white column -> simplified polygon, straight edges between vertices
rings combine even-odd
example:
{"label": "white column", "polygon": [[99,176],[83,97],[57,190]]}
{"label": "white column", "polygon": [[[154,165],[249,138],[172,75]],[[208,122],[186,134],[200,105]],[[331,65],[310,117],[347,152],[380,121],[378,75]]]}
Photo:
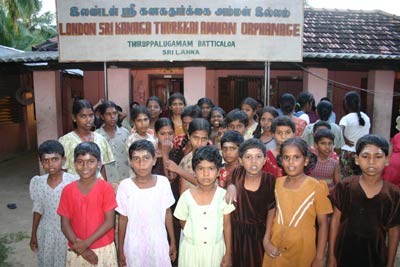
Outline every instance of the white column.
{"label": "white column", "polygon": [[108,99],[114,102],[122,108],[124,113],[128,114],[128,118],[130,115],[129,107],[130,95],[130,69],[122,68],[110,68],[107,70],[108,92]]}
{"label": "white column", "polygon": [[37,133],[37,139],[38,145],[47,140],[52,139],[57,140],[62,133],[62,123],[61,98],[60,73],[57,71],[34,71],[33,74],[34,94],[36,119]]}
{"label": "white column", "polygon": [[315,99],[317,105],[322,97],[327,97],[328,77],[328,69],[324,68],[308,68],[308,72],[304,72],[303,79],[303,90],[313,94],[313,95]]}
{"label": "white column", "polygon": [[201,97],[206,97],[206,67],[184,67],[184,95],[186,99],[188,105],[192,105],[197,103],[198,99],[203,98]]}
{"label": "white column", "polygon": [[384,137],[389,141],[391,129],[392,103],[393,105],[393,93],[395,77],[395,71],[389,71],[375,70],[368,72],[368,90],[374,91],[373,100],[373,112],[372,127],[371,132],[375,134],[380,135]]}

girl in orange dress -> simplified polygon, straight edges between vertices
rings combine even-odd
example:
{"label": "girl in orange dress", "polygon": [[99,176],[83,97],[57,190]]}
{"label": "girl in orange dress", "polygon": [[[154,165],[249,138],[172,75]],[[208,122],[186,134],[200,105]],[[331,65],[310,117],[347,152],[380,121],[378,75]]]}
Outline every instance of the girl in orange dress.
{"label": "girl in orange dress", "polygon": [[[324,181],[319,181],[306,175],[307,169],[311,167],[315,163],[316,157],[308,151],[308,147],[306,142],[299,138],[290,138],[281,145],[279,159],[287,175],[276,181],[275,189],[276,209],[275,217],[273,221],[267,221],[266,231],[263,242],[265,250],[263,263],[263,267],[290,267],[294,266],[299,267],[322,267],[324,255],[328,234],[328,214],[332,213],[332,207],[328,197],[328,187]],[[318,222],[318,231],[315,225],[316,219]],[[316,236],[318,241],[316,247]]]}

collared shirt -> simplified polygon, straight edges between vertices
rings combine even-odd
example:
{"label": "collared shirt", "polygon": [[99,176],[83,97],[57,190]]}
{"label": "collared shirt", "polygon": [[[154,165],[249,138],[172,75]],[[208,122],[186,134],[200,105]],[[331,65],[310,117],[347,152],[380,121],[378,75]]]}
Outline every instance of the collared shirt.
{"label": "collared shirt", "polygon": [[129,132],[124,128],[120,127],[116,127],[115,136],[112,138],[109,136],[102,126],[102,127],[96,130],[96,132],[103,136],[106,139],[110,146],[115,159],[115,162],[111,164],[105,165],[107,176],[108,182],[116,182],[128,177],[130,176],[129,169],[129,165],[128,154],[126,148],[126,141],[129,136]]}

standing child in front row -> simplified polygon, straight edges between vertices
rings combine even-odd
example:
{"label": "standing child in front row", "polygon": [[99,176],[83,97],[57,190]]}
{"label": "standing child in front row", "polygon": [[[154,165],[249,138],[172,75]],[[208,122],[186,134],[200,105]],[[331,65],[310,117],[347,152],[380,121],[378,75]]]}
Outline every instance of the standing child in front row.
{"label": "standing child in front row", "polygon": [[42,143],[38,149],[39,158],[43,168],[47,174],[33,177],[30,182],[30,193],[33,204],[33,212],[32,233],[30,243],[31,250],[37,253],[39,267],[45,267],[49,266],[56,267],[65,267],[67,251],[67,240],[61,230],[57,209],[63,188],[68,184],[77,179],[77,177],[71,174],[62,171],[62,165],[65,160],[63,146],[57,141],[53,140],[49,140]]}
{"label": "standing child in front row", "polygon": [[[268,220],[264,240],[265,254],[263,263],[263,267],[291,267],[295,265],[297,267],[323,267],[324,254],[328,236],[328,214],[332,213],[332,207],[328,197],[328,189],[325,181],[319,181],[306,175],[307,169],[311,167],[316,161],[315,155],[309,152],[307,143],[303,140],[299,138],[290,138],[281,145],[280,154],[278,160],[284,169],[287,175],[276,181],[275,191],[276,205],[276,213],[273,222]],[[316,230],[316,219],[318,222],[318,230]]]}
{"label": "standing child in front row", "polygon": [[330,197],[334,207],[334,211],[330,228],[328,267],[356,266],[371,267],[393,267],[399,240],[400,208],[400,192],[397,187],[383,180],[381,176],[388,159],[389,144],[384,138],[374,135],[366,135],[357,140],[355,162],[361,169],[361,176],[348,177],[336,186]]}
{"label": "standing child in front row", "polygon": [[[129,178],[122,181],[118,189],[117,196],[118,208],[115,210],[119,213],[118,232],[118,257],[120,266],[171,266],[171,260],[174,261],[176,257],[175,239],[173,226],[172,215],[170,208],[175,202],[168,179],[164,176],[152,174],[152,169],[156,162],[155,151],[154,147],[151,142],[144,140],[137,140],[129,148],[130,163],[136,174],[135,178]],[[168,244],[167,231],[170,239],[171,245]]]}
{"label": "standing child in front row", "polygon": [[101,166],[101,154],[100,149],[94,142],[83,142],[76,146],[74,150],[74,156],[75,168],[79,176],[79,180],[68,185],[63,190],[57,212],[61,217],[61,227],[64,234],[69,241],[68,245],[67,260],[66,267],[74,267],[78,266],[82,267],[95,265],[109,267],[117,267],[117,259],[116,250],[114,242],[114,210],[116,206],[115,194],[111,185],[102,179],[99,179],[97,175],[98,170]]}
{"label": "standing child in front row", "polygon": [[232,215],[233,250],[233,267],[257,267],[261,266],[264,252],[263,245],[263,238],[266,229],[265,227],[266,223],[273,215],[275,211],[275,199],[274,195],[275,179],[271,174],[263,173],[262,168],[265,162],[266,149],[264,144],[258,139],[252,138],[243,142],[239,148],[239,156],[242,167],[236,168],[232,175],[232,182],[235,186],[237,191],[236,198],[236,209]]}
{"label": "standing child in front row", "polygon": [[226,191],[216,185],[216,180],[218,176],[219,169],[222,165],[222,159],[218,149],[212,146],[205,146],[196,150],[192,159],[192,164],[198,184],[195,188],[188,189],[181,195],[174,213],[174,216],[180,220],[183,231],[183,239],[180,246],[178,267],[228,267],[232,266],[231,253],[231,230],[230,213],[236,208],[231,204],[227,204],[224,199]]}

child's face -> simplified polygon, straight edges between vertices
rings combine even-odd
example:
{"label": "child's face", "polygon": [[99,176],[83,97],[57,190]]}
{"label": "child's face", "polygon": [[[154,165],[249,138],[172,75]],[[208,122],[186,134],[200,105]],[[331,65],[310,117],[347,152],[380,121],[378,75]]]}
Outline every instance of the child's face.
{"label": "child's face", "polygon": [[193,118],[189,116],[186,116],[182,118],[182,126],[185,133],[186,134],[188,133],[189,125],[193,120]]}
{"label": "child's face", "polygon": [[205,160],[203,160],[195,166],[195,173],[198,183],[203,186],[210,186],[214,185],[219,173],[218,170],[219,170],[214,162],[212,162]]}
{"label": "child's face", "polygon": [[273,133],[275,139],[278,145],[280,145],[286,140],[290,138],[294,137],[294,132],[293,132],[291,127],[289,126],[277,126],[276,129],[275,133]]}
{"label": "child's face", "polygon": [[159,118],[159,117],[162,112],[161,108],[157,101],[152,100],[151,99],[147,105],[147,107],[150,113],[150,115],[152,119],[156,119]]}
{"label": "child's face", "polygon": [[230,123],[229,124],[228,126],[229,130],[237,131],[238,132],[242,135],[245,133],[246,127],[243,123],[238,120],[235,120]]}
{"label": "child's face", "polygon": [[78,155],[75,161],[75,168],[80,177],[80,179],[95,179],[97,175],[97,171],[101,166],[101,161],[98,161],[93,155],[89,154],[86,154],[82,155]]}
{"label": "child's face", "polygon": [[270,132],[271,126],[274,119],[274,118],[272,114],[268,112],[264,112],[261,117],[260,120],[260,125],[264,132]]}
{"label": "child's face", "polygon": [[139,151],[134,151],[132,152],[132,156],[130,162],[131,166],[134,170],[136,174],[136,176],[141,177],[147,177],[151,175],[152,169],[156,162],[156,158],[153,157],[149,151],[145,150],[137,150]]}
{"label": "child's face", "polygon": [[239,148],[237,144],[232,142],[225,142],[222,146],[222,154],[224,159],[228,164],[233,163],[239,159]]}
{"label": "child's face", "polygon": [[94,113],[92,109],[86,108],[82,108],[79,113],[75,116],[73,116],[74,121],[76,122],[77,128],[89,131],[92,129],[94,121]]}
{"label": "child's face", "polygon": [[372,144],[368,144],[360,151],[359,155],[355,155],[355,162],[360,168],[363,174],[367,176],[380,176],[384,168],[387,163],[387,157],[382,149]]}
{"label": "child's face", "polygon": [[250,148],[244,153],[243,157],[239,159],[241,164],[245,169],[247,174],[250,175],[260,175],[263,167],[265,163],[266,159],[261,149],[257,148]]}
{"label": "child's face", "polygon": [[256,110],[254,110],[251,106],[247,104],[243,104],[241,108],[241,110],[245,112],[247,114],[249,121],[252,121],[256,112]]}
{"label": "child's face", "polygon": [[222,137],[227,130],[227,128],[225,127],[219,127],[218,130],[218,140],[220,141]]}
{"label": "child's face", "polygon": [[63,163],[64,163],[65,159],[60,154],[56,153],[51,153],[53,154],[44,154],[41,156],[40,161],[45,172],[50,174],[51,175],[57,174],[57,173],[61,171]]}
{"label": "child's face", "polygon": [[115,127],[117,123],[118,119],[118,112],[115,108],[111,107],[109,109],[108,107],[102,116],[101,114],[101,117],[105,124],[112,127]]}
{"label": "child's face", "polygon": [[218,128],[222,122],[223,121],[223,117],[221,113],[218,111],[213,111],[210,118],[210,122],[213,127]]}
{"label": "child's face", "polygon": [[163,127],[156,133],[159,144],[163,144],[166,141],[171,141],[172,143],[174,136],[174,131],[171,126],[168,125]]}
{"label": "child's face", "polygon": [[146,135],[147,131],[148,130],[150,121],[148,116],[146,114],[142,114],[142,113],[138,115],[134,121],[134,126],[138,134],[143,136]]}
{"label": "child's face", "polygon": [[175,99],[172,103],[170,107],[170,109],[174,115],[180,115],[182,112],[185,106],[183,101],[179,99]]}
{"label": "child's face", "polygon": [[316,144],[315,142],[315,146],[318,152],[318,155],[322,155],[326,157],[328,157],[331,152],[332,152],[333,148],[333,140],[329,139],[331,138],[322,137]]}
{"label": "child's face", "polygon": [[193,150],[194,151],[199,148],[207,145],[209,139],[208,132],[204,130],[198,130],[198,131],[191,132],[193,133],[189,136],[189,140],[192,146]]}
{"label": "child's face", "polygon": [[209,115],[211,111],[211,107],[206,103],[203,103],[201,107],[202,117],[206,119],[208,119]]}
{"label": "child's face", "polygon": [[282,152],[281,159],[281,163],[284,170],[288,176],[294,177],[305,174],[304,173],[304,167],[308,165],[309,159],[303,155],[298,147],[294,145],[289,145],[284,147]]}

